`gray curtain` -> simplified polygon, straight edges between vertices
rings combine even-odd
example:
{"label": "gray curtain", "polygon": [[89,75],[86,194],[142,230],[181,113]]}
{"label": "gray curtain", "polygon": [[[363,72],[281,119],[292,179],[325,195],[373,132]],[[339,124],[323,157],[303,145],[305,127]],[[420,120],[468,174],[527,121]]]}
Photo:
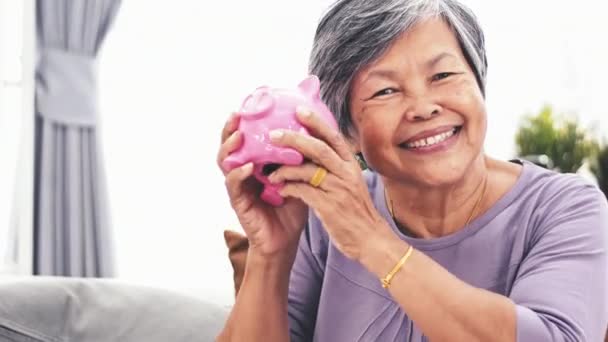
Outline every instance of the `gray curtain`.
{"label": "gray curtain", "polygon": [[113,275],[113,251],[106,192],[104,169],[99,141],[96,60],[99,50],[119,8],[120,0],[37,0],[37,36],[38,55],[36,69],[36,120],[35,177],[34,258],[34,273],[38,275],[48,275],[82,277],[109,277]]}

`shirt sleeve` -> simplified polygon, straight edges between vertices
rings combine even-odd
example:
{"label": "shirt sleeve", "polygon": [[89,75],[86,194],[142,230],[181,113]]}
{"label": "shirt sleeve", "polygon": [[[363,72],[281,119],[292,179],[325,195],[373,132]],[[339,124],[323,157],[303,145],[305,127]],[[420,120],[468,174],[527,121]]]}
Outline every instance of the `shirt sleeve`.
{"label": "shirt sleeve", "polygon": [[580,182],[577,186],[570,186],[552,196],[534,211],[539,213],[537,219],[537,228],[530,235],[526,254],[519,268],[510,296],[516,305],[517,325],[517,341],[526,342],[565,341],[603,341],[608,321],[607,295],[608,277],[607,267],[608,231],[608,207],[604,195],[592,185]]}
{"label": "shirt sleeve", "polygon": [[316,322],[317,311],[325,267],[327,248],[326,236],[319,221],[311,215],[307,226],[304,230],[300,239],[297,253],[291,273],[290,280],[288,298],[288,314],[290,329],[291,342],[312,341]]}

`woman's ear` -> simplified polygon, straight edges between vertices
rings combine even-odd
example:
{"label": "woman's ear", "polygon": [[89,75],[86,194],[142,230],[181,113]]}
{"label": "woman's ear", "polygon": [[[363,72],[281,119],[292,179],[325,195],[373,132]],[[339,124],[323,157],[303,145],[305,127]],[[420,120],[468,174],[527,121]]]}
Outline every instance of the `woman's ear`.
{"label": "woman's ear", "polygon": [[346,138],[346,140],[348,144],[352,154],[354,155],[360,166],[362,170],[364,170],[368,168],[367,164],[361,152],[361,150],[359,140],[356,135],[350,135],[350,136]]}
{"label": "woman's ear", "polygon": [[359,152],[355,154],[355,157],[357,160],[361,169],[364,170],[369,169],[369,167],[366,162],[361,152]]}
{"label": "woman's ear", "polygon": [[359,140],[356,136],[351,133],[352,134],[347,135],[343,135],[346,142],[352,154],[355,155],[361,151],[360,147]]}

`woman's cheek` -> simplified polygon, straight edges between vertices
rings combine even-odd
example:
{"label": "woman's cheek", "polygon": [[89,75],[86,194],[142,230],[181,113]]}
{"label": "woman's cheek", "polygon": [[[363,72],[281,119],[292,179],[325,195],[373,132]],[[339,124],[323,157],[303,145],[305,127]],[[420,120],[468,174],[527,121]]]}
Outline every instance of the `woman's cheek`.
{"label": "woman's cheek", "polygon": [[359,133],[366,136],[370,140],[376,141],[378,137],[383,135],[382,129],[385,128],[389,117],[387,114],[388,110],[385,106],[376,104],[374,105],[364,105],[358,113],[354,117],[354,122],[359,130]]}
{"label": "woman's cheek", "polygon": [[487,124],[485,103],[480,91],[476,83],[472,83],[465,79],[458,82],[444,93],[445,104],[450,111],[457,113],[461,116],[464,121],[466,128],[466,145],[477,151],[483,144]]}
{"label": "woman's cheek", "polygon": [[478,108],[480,103],[483,103],[483,97],[476,83],[472,85],[470,80],[464,78],[456,81],[449,87],[443,88],[443,94],[448,100],[452,107],[460,110],[467,109],[473,109]]}
{"label": "woman's cheek", "polygon": [[380,145],[383,145],[382,140],[387,138],[387,134],[382,132],[380,127],[376,123],[372,123],[368,122],[368,123],[361,126],[362,127],[361,134],[362,142],[368,146],[372,148],[376,147],[380,147]]}

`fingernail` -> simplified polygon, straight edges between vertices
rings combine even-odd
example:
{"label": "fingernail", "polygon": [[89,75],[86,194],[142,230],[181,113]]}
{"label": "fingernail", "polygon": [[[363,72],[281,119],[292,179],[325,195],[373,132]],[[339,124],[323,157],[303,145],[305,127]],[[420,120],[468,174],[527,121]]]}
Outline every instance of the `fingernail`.
{"label": "fingernail", "polygon": [[279,130],[274,130],[270,132],[269,135],[271,139],[279,139],[283,137],[284,133],[283,131]]}
{"label": "fingernail", "polygon": [[269,182],[273,184],[277,183],[276,175],[277,174],[273,173],[268,176],[268,178]]}
{"label": "fingernail", "polygon": [[238,113],[235,112],[231,113],[231,114],[227,120],[227,122],[235,123],[233,122],[236,121],[238,117]]}
{"label": "fingernail", "polygon": [[242,166],[242,168],[241,168],[243,172],[248,173],[253,169],[253,163],[251,162],[248,163]]}

